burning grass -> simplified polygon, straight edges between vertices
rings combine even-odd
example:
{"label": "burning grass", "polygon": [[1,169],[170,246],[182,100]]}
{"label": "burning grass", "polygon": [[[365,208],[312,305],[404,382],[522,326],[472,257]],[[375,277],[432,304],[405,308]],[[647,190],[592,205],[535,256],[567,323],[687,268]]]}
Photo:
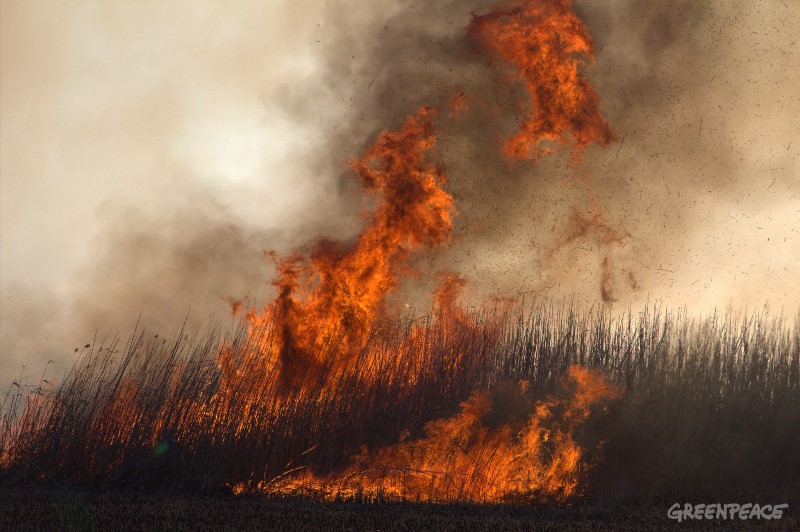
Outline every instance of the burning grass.
{"label": "burning grass", "polygon": [[[171,344],[140,331],[120,350],[117,342],[86,350],[58,389],[48,389],[42,383],[28,396],[15,386],[3,402],[2,485],[7,486],[37,485],[113,489],[167,489],[198,493],[230,491],[284,496],[308,495],[321,499],[501,502],[591,498],[637,500],[670,496],[800,496],[800,393],[800,321],[790,328],[761,314],[739,319],[729,314],[701,320],[654,310],[616,320],[604,309],[584,313],[555,306],[541,306],[528,312],[464,314],[457,320],[430,319],[386,322],[368,332],[366,343],[345,368],[318,368],[301,386],[283,387],[278,364],[270,368],[250,353],[261,352],[275,331],[268,321],[256,329],[211,330],[201,341],[183,334]],[[335,350],[340,344],[331,340],[324,349]],[[15,415],[23,401],[27,402],[23,415]],[[331,352],[319,360],[338,360]]]}
{"label": "burning grass", "polygon": [[[322,501],[352,500],[493,503],[544,501],[573,502],[583,498],[637,500],[653,497],[800,496],[800,319],[790,328],[766,315],[713,317],[699,321],[654,309],[614,320],[606,307],[585,311],[555,306],[469,313],[455,303],[466,281],[454,272],[438,272],[443,282],[433,298],[436,310],[432,318],[392,320],[386,303],[424,251],[449,243],[456,208],[434,150],[440,111],[423,106],[391,130],[383,131],[350,167],[374,205],[351,244],[320,239],[285,256],[269,252],[277,267],[276,298],[261,310],[231,305],[245,316],[240,326],[179,337],[170,343],[139,331],[120,350],[117,339],[96,349],[88,345],[59,388],[50,389],[43,379],[28,396],[17,383],[3,401],[0,443],[0,482],[7,487],[38,485],[130,490],[159,488],[193,493],[243,493],[282,497],[309,496]],[[581,72],[593,58],[594,45],[568,0],[546,1],[514,1],[473,18],[464,36],[530,94],[519,106],[520,131],[506,142],[503,154],[512,162],[549,153],[559,146],[571,146],[571,165],[579,168],[582,151],[592,145],[607,146],[615,136],[600,111],[600,98]],[[591,237],[603,247],[623,245],[629,233],[609,226],[586,175],[580,183],[591,211],[572,210],[571,226],[555,249]],[[602,261],[601,296],[606,303],[614,302],[614,270],[608,255]],[[453,113],[469,111],[464,93],[451,105]],[[632,272],[623,270],[632,286],[637,284]]]}

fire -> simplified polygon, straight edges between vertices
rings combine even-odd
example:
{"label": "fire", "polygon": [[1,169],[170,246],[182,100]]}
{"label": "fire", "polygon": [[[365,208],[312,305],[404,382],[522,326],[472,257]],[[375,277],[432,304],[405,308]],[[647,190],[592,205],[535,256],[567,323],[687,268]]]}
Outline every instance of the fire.
{"label": "fire", "polygon": [[[576,494],[582,449],[573,439],[574,429],[588,418],[591,406],[601,401],[617,397],[619,390],[607,384],[601,375],[579,366],[571,366],[564,387],[574,389],[572,395],[561,399],[552,397],[530,404],[526,382],[519,383],[508,398],[499,393],[476,392],[461,405],[461,412],[452,418],[434,421],[426,425],[426,436],[419,440],[394,446],[359,458],[356,468],[349,471],[348,476],[355,478],[361,472],[369,481],[369,486],[404,499],[429,500],[468,500],[476,502],[497,502],[516,496],[524,497],[533,495],[566,498]],[[517,419],[502,410],[520,410],[529,411],[527,418]],[[502,405],[503,399],[512,404]],[[501,416],[499,422],[491,417]]]}
{"label": "fire", "polygon": [[[369,343],[388,319],[387,299],[398,287],[419,252],[449,243],[456,210],[443,169],[430,158],[437,139],[438,109],[423,106],[395,130],[381,132],[360,158],[347,163],[375,207],[365,215],[365,226],[350,245],[325,239],[285,255],[266,253],[276,266],[275,299],[262,310],[246,309],[243,300],[229,300],[234,315],[244,311],[249,333],[241,345],[208,346],[216,356],[216,368],[182,366],[171,359],[163,383],[166,400],[149,419],[137,387],[123,383],[94,418],[87,450],[91,470],[116,467],[113,447],[134,437],[162,453],[169,445],[164,438],[193,452],[199,442],[239,438],[266,440],[285,412],[305,400],[318,406],[342,393],[341,382],[374,383],[378,376],[396,379],[394,394],[416,395],[415,385],[429,373],[431,352],[448,368],[479,371],[502,328],[489,321],[475,328],[473,317],[456,304],[468,282],[456,272],[444,272],[432,300],[437,311],[425,325]],[[571,366],[561,395],[536,401],[525,383],[474,391],[455,416],[428,422],[422,435],[385,447],[361,452],[343,472],[320,475],[293,469],[268,481],[260,479],[233,485],[234,490],[288,493],[307,488],[327,496],[380,493],[403,499],[493,501],[541,495],[565,499],[578,493],[584,449],[574,440],[575,429],[588,419],[592,405],[617,396],[619,392],[594,371]],[[608,144],[614,135],[599,111],[599,97],[578,70],[593,57],[593,44],[568,0],[518,1],[473,18],[467,34],[493,56],[511,64],[531,96],[518,133],[507,141],[504,151],[512,160],[531,156],[543,141],[572,145],[574,158],[591,143]],[[600,211],[584,216],[575,209],[565,243],[590,236],[605,244],[621,244],[626,236],[608,227]],[[474,385],[462,390],[446,380],[434,400],[464,398]],[[450,119],[468,111],[467,96],[459,91],[450,102]],[[183,377],[199,386],[190,400],[179,399]],[[603,298],[611,298],[610,268],[604,261]],[[434,352],[430,340],[443,331],[444,349]],[[471,339],[480,347],[466,353],[462,347]],[[353,368],[362,368],[363,374],[352,375]]]}
{"label": "fire", "polygon": [[[377,204],[365,227],[350,247],[324,239],[316,243],[307,255],[298,251],[284,258],[270,252],[279,272],[274,284],[279,295],[261,314],[250,310],[248,317],[253,325],[276,321],[277,345],[265,358],[278,359],[288,386],[304,376],[318,374],[321,367],[334,368],[347,362],[360,347],[372,326],[385,316],[385,298],[399,285],[399,277],[415,250],[445,244],[450,236],[455,209],[452,197],[441,187],[447,182],[443,171],[425,157],[436,143],[435,108],[422,108],[395,132],[384,131],[360,159],[349,163],[366,193],[377,196]],[[507,141],[504,152],[511,158],[525,158],[544,140],[573,145],[575,156],[591,143],[608,144],[614,133],[599,111],[599,96],[579,71],[581,66],[593,58],[594,46],[585,28],[572,10],[570,0],[551,2],[529,0],[516,2],[473,18],[467,30],[467,35],[493,55],[513,65],[531,98],[519,133]],[[572,220],[580,232],[568,237],[569,241],[589,232],[602,239],[621,242],[621,237],[606,225],[601,218]],[[455,290],[464,288],[464,279],[441,287],[434,300],[437,307],[451,317],[456,316],[453,303]],[[467,111],[467,96],[460,90],[450,99],[451,117]],[[333,338],[337,341],[336,360],[320,360],[319,355]]]}
{"label": "fire", "polygon": [[367,497],[383,496],[402,500],[496,502],[517,498],[537,497],[564,500],[578,494],[581,462],[585,450],[574,440],[575,429],[587,420],[594,405],[618,397],[620,392],[597,372],[578,366],[571,366],[563,383],[565,397],[552,397],[533,402],[525,381],[504,389],[476,392],[461,405],[461,411],[453,417],[433,421],[427,424],[424,437],[371,452],[365,450],[345,472],[322,478],[307,474],[273,483],[261,483],[254,486],[240,484],[233,487],[236,492],[253,491],[288,494],[311,491],[330,499],[360,494]]}
{"label": "fire", "polygon": [[[468,29],[469,37],[494,58],[498,58],[514,67],[512,79],[525,84],[529,98],[527,102],[519,102],[520,131],[506,141],[503,152],[511,161],[550,153],[553,149],[544,142],[572,146],[573,161],[580,161],[581,152],[591,144],[608,145],[615,137],[613,130],[601,113],[599,96],[587,79],[581,75],[581,67],[594,60],[594,45],[585,27],[572,9],[572,0],[517,0],[505,6],[496,8],[486,14],[474,17]],[[584,214],[572,207],[570,227],[545,257],[546,263],[551,263],[556,251],[583,237],[593,237],[602,248],[611,245],[623,246],[629,234],[612,228],[607,224],[594,194],[588,189],[588,174],[583,173],[579,181],[592,204],[591,211]],[[614,302],[613,272],[610,259],[607,255],[602,262],[600,294],[605,303]],[[632,276],[629,284],[636,285]]]}
{"label": "fire", "polygon": [[529,94],[529,103],[520,102],[521,123],[519,132],[506,141],[504,152],[511,159],[529,158],[541,141],[549,141],[571,145],[576,156],[593,142],[606,145],[614,139],[613,131],[599,111],[600,98],[589,82],[580,74],[580,67],[594,58],[594,45],[585,27],[571,8],[571,0],[517,0],[504,7],[498,7],[484,15],[474,17],[468,29],[469,36],[493,56],[511,64],[516,69],[514,77],[524,83]]}
{"label": "fire", "polygon": [[[416,114],[408,117],[402,127],[393,132],[383,131],[362,158],[348,162],[367,193],[377,196],[377,204],[366,226],[351,247],[345,248],[338,242],[323,240],[314,245],[308,258],[298,252],[286,257],[270,254],[278,268],[278,276],[274,283],[279,295],[261,314],[250,313],[249,320],[254,324],[275,319],[278,335],[278,354],[284,372],[292,373],[289,382],[323,364],[339,365],[346,362],[362,345],[372,325],[385,315],[386,296],[397,287],[401,270],[407,267],[412,254],[417,248],[428,248],[448,242],[455,210],[452,197],[441,188],[446,181],[445,173],[425,156],[434,147],[436,138],[435,119],[439,111],[434,108],[421,108]],[[337,350],[339,361],[319,360],[318,355],[332,338],[342,343]]]}

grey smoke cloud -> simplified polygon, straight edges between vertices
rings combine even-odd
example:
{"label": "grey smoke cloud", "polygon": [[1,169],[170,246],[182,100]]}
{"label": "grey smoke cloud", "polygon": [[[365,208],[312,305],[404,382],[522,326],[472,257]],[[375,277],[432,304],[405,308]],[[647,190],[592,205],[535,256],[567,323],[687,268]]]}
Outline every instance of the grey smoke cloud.
{"label": "grey smoke cloud", "polygon": [[[3,2],[2,7],[2,151],[0,382],[26,360],[31,365],[68,353],[96,330],[127,331],[140,313],[151,328],[174,331],[189,311],[193,317],[226,316],[226,297],[250,296],[263,304],[272,272],[260,253],[265,247],[286,251],[320,236],[348,239],[360,228],[359,212],[368,207],[344,161],[358,156],[380,130],[396,127],[421,104],[443,107],[436,157],[444,163],[459,212],[453,247],[419,259],[419,271],[458,270],[470,281],[468,301],[535,291],[588,303],[598,300],[604,255],[635,274],[638,290],[621,281],[616,294],[620,307],[658,300],[702,313],[727,305],[770,306],[793,314],[800,306],[800,291],[792,282],[800,277],[800,97],[800,60],[792,45],[800,30],[798,2],[713,3],[653,1],[575,2],[597,45],[597,61],[588,72],[620,140],[609,148],[590,148],[583,164],[609,225],[631,233],[625,246],[603,249],[590,239],[579,240],[545,260],[574,206],[587,207],[566,153],[510,165],[500,156],[501,141],[515,130],[514,110],[521,89],[509,84],[463,38],[472,13],[488,9],[495,1],[447,1],[424,3],[389,2],[145,3]],[[468,95],[469,112],[449,118],[446,104],[458,90]],[[435,279],[424,275],[408,284],[409,293],[427,294]]]}
{"label": "grey smoke cloud", "polygon": [[757,307],[767,303],[792,315],[800,304],[800,292],[790,281],[798,276],[800,172],[796,123],[800,102],[793,89],[800,80],[800,61],[791,47],[798,29],[798,5],[778,1],[752,5],[747,3],[649,2],[631,1],[576,3],[576,10],[588,25],[597,45],[597,63],[588,71],[620,140],[610,148],[588,150],[584,166],[609,225],[631,234],[626,245],[601,249],[588,238],[549,257],[553,241],[564,232],[572,207],[591,208],[584,192],[569,178],[580,170],[568,169],[567,154],[511,166],[499,156],[499,145],[517,127],[513,116],[520,89],[507,85],[462,38],[472,12],[484,12],[493,2],[442,2],[349,10],[332,5],[327,13],[333,29],[321,37],[324,57],[320,83],[285,100],[296,110],[302,101],[338,98],[350,104],[346,115],[333,117],[338,133],[331,135],[325,160],[357,153],[377,131],[397,124],[418,106],[434,103],[444,107],[454,90],[466,90],[472,110],[464,119],[443,120],[437,156],[445,163],[460,213],[457,245],[438,255],[428,267],[458,269],[472,280],[473,301],[527,290],[587,302],[598,299],[604,255],[635,276],[635,283],[617,282],[620,307],[659,300],[674,306],[688,304],[694,312],[708,312],[727,305]]}
{"label": "grey smoke cloud", "polygon": [[[95,331],[127,334],[140,313],[149,327],[174,331],[191,309],[192,316],[227,315],[226,297],[257,295],[269,273],[260,249],[281,243],[305,227],[337,227],[338,218],[329,219],[322,214],[337,205],[335,185],[311,177],[304,159],[317,134],[312,128],[296,123],[270,99],[278,83],[288,78],[301,79],[316,70],[307,18],[314,10],[300,10],[291,3],[242,3],[225,7],[193,2],[76,2],[51,0],[35,3],[16,1],[2,2],[1,150],[2,180],[0,278],[0,381],[6,382],[26,360],[29,367],[51,358],[68,359],[73,347],[90,341]],[[317,196],[317,209],[309,209],[309,198]]]}

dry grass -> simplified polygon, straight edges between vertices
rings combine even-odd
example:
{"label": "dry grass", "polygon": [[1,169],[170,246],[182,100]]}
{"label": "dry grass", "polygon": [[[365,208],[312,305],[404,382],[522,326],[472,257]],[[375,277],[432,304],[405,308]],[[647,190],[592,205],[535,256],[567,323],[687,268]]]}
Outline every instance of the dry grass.
{"label": "dry grass", "polygon": [[[504,383],[526,380],[537,398],[554,391],[571,363],[596,368],[624,390],[623,397],[579,427],[575,437],[589,449],[581,476],[584,500],[646,503],[674,498],[709,501],[733,497],[778,502],[800,498],[800,319],[791,326],[761,314],[739,317],[729,314],[697,321],[654,309],[618,320],[602,309],[582,313],[570,308],[543,305],[524,313],[470,315],[469,322],[445,326],[435,321],[385,323],[372,336],[365,349],[345,371],[331,372],[302,387],[286,387],[279,373],[250,357],[254,343],[267,342],[272,333],[268,326],[249,335],[241,327],[226,331],[213,328],[202,336],[184,334],[171,343],[139,331],[121,349],[116,341],[86,350],[59,388],[51,390],[39,382],[30,397],[19,387],[13,387],[3,403],[0,486],[127,490],[157,489],[196,494],[228,493],[233,483],[282,479],[305,471],[321,475],[344,469],[363,447],[375,449],[396,443],[405,432],[411,440],[422,436],[427,421],[452,415],[473,390],[500,389]],[[223,373],[217,359],[222,342],[230,346],[230,362],[241,371]],[[26,415],[19,416],[20,404],[30,401]]]}

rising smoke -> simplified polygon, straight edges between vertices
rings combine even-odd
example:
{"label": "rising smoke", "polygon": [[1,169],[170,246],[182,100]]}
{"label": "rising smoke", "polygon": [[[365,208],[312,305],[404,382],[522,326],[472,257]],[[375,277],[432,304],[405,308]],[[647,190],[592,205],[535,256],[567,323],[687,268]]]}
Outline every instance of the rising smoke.
{"label": "rising smoke", "polygon": [[[799,198],[798,163],[790,117],[797,117],[800,107],[790,88],[797,75],[798,59],[791,49],[796,4],[744,5],[629,1],[609,3],[576,2],[575,8],[597,43],[597,63],[587,71],[619,140],[611,147],[588,149],[582,168],[570,167],[569,154],[511,165],[499,154],[504,140],[515,132],[520,87],[495,74],[463,35],[473,13],[485,12],[493,2],[443,2],[350,10],[331,7],[327,16],[332,31],[321,34],[325,68],[311,92],[288,86],[284,99],[301,120],[313,121],[314,110],[307,101],[346,101],[347,112],[334,118],[324,161],[359,151],[377,131],[400,122],[410,109],[433,102],[444,107],[454,94],[463,94],[470,111],[443,125],[438,152],[451,178],[449,186],[459,211],[456,245],[445,255],[430,259],[429,272],[445,266],[471,277],[476,302],[488,295],[548,291],[549,296],[596,300],[608,260],[615,265],[615,297],[623,306],[656,299],[676,305],[691,303],[695,313],[730,304],[758,306],[768,302],[793,314],[800,294],[783,283],[797,273],[798,210],[788,205]],[[576,237],[575,214],[599,224],[565,248],[558,244]],[[612,246],[601,236],[610,232],[627,236]],[[342,174],[342,188],[352,187],[352,175]]]}
{"label": "rising smoke", "polygon": [[[262,248],[285,252],[321,237],[353,241],[362,223],[361,212],[371,207],[344,161],[361,154],[382,130],[396,128],[420,106],[435,105],[447,111],[456,100],[461,111],[443,115],[434,156],[446,170],[457,210],[452,247],[416,258],[418,272],[397,300],[424,311],[440,270],[454,270],[468,280],[467,303],[493,296],[573,298],[584,304],[602,299],[624,307],[658,299],[702,313],[726,304],[759,306],[767,302],[792,314],[800,304],[800,292],[788,281],[800,277],[800,174],[798,137],[800,62],[791,45],[800,28],[800,3],[777,1],[755,5],[660,1],[574,2],[596,45],[596,63],[585,70],[601,98],[601,110],[615,130],[615,143],[586,149],[580,164],[554,144],[555,156],[510,162],[502,153],[504,142],[518,130],[523,89],[480,53],[464,32],[474,15],[486,12],[496,1],[447,1],[422,3],[393,2],[304,5],[284,14],[318,60],[318,69],[290,75],[262,95],[265,115],[298,125],[305,140],[295,155],[300,177],[272,185],[268,174],[259,186],[199,187],[189,168],[161,168],[172,183],[167,198],[140,205],[123,197],[108,202],[96,220],[98,234],[66,292],[53,300],[3,285],[2,376],[29,354],[67,350],[99,331],[128,330],[140,312],[150,328],[174,330],[189,311],[198,319],[227,312],[229,298],[251,297],[263,302],[270,294],[271,267],[261,254]],[[265,210],[276,209],[291,186],[294,200],[265,225],[252,215],[262,196]],[[251,51],[235,71],[260,70],[258,54]],[[4,109],[20,102],[4,83]],[[280,55],[295,54],[290,41]],[[204,24],[186,26],[201,35]],[[225,39],[237,40],[234,26]],[[206,69],[200,57],[195,68]]]}

